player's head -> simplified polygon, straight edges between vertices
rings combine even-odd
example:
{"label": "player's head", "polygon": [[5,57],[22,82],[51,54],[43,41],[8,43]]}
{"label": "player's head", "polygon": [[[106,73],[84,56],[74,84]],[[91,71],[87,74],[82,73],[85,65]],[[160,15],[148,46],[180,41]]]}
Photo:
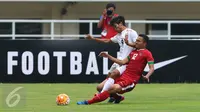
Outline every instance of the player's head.
{"label": "player's head", "polygon": [[147,35],[143,34],[139,34],[138,38],[136,40],[136,48],[138,49],[142,49],[146,48],[147,44],[148,44],[149,38]]}
{"label": "player's head", "polygon": [[116,8],[115,4],[111,3],[109,3],[106,5],[107,15],[108,16],[112,16],[114,13]]}
{"label": "player's head", "polygon": [[114,17],[110,22],[110,25],[113,26],[118,33],[122,32],[124,29],[125,27],[126,29],[125,24],[125,18],[122,16],[116,16],[118,17]]}

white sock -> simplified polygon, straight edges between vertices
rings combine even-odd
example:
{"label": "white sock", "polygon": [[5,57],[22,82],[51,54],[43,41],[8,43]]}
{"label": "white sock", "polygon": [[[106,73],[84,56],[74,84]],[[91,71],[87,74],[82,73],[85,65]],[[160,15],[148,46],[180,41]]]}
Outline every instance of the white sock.
{"label": "white sock", "polygon": [[102,90],[101,93],[109,89],[111,86],[112,85],[114,84],[114,79],[110,78],[109,77],[107,81],[106,81]]}

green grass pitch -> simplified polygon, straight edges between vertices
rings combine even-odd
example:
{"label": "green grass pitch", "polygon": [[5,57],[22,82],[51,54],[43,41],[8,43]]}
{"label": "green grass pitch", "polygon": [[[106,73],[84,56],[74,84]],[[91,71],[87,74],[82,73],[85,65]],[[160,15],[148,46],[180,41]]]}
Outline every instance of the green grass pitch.
{"label": "green grass pitch", "polygon": [[[0,84],[0,112],[200,112],[200,84],[138,84],[135,89],[131,92],[125,94],[125,100],[119,104],[107,104],[107,100],[103,102],[92,105],[76,105],[76,102],[80,100],[88,99],[92,97],[96,91],[96,84],[69,84],[64,84]],[[10,108],[6,106],[6,100],[7,96],[11,91],[18,87],[24,87],[17,91],[18,94],[21,95],[19,104],[14,107]],[[61,93],[65,93],[70,96],[71,101],[69,105],[65,106],[57,106],[55,102],[56,96]],[[16,99],[16,97],[12,97],[14,98],[8,103],[13,103]]]}

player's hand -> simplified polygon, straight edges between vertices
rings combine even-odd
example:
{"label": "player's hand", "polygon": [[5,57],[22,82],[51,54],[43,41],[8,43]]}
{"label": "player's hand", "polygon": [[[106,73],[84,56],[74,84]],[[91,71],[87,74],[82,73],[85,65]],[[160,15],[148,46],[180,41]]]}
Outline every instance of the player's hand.
{"label": "player's hand", "polygon": [[107,9],[104,9],[102,13],[103,16],[106,16],[107,14]]}
{"label": "player's hand", "polygon": [[148,82],[150,81],[149,77],[142,75],[142,78]]}
{"label": "player's hand", "polygon": [[102,52],[98,55],[101,57],[108,57],[108,54],[106,52]]}
{"label": "player's hand", "polygon": [[86,39],[92,40],[94,38],[89,34],[87,34],[86,37]]}
{"label": "player's hand", "polygon": [[128,35],[126,35],[124,40],[127,45],[128,45]]}

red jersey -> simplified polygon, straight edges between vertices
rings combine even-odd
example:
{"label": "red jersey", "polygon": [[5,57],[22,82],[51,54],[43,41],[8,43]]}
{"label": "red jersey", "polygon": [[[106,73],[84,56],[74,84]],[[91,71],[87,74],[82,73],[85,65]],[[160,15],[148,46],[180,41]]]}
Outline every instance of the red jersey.
{"label": "red jersey", "polygon": [[[117,32],[116,32],[114,28],[110,25],[110,22],[113,17],[110,17],[106,16],[103,21],[102,31],[101,36],[101,38],[105,39],[109,39],[113,37],[117,34],[119,33]],[[114,17],[118,16],[118,14],[114,14]]]}
{"label": "red jersey", "polygon": [[149,64],[153,64],[154,63],[154,59],[150,51],[146,49],[141,49],[139,50],[134,50],[130,53],[128,57],[129,61],[128,65],[127,66],[125,71],[122,76],[123,77],[125,78],[133,81],[134,79],[137,83],[140,78],[142,74],[147,63]]}

